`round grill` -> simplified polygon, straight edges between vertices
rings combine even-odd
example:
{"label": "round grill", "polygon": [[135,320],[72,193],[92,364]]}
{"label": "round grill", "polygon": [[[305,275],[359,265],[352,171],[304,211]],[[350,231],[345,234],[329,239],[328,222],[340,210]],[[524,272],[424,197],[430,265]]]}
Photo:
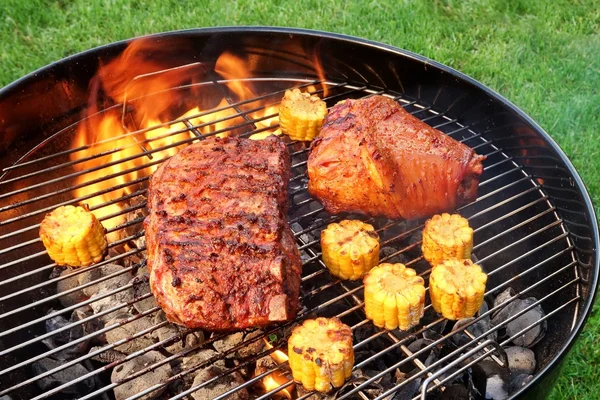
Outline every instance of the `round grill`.
{"label": "round grill", "polygon": [[[597,229],[588,197],[573,169],[549,138],[530,120],[500,98],[459,74],[410,54],[347,38],[292,31],[289,37],[279,30],[187,31],[170,37],[184,38],[209,51],[199,52],[205,74],[202,81],[188,82],[148,96],[177,93],[181,105],[211,103],[207,109],[142,128],[132,127],[131,115],[143,98],[126,99],[80,119],[81,104],[61,112],[60,118],[44,118],[39,135],[25,133],[11,145],[21,157],[4,165],[0,188],[0,394],[29,399],[59,398],[92,380],[92,388],[80,390],[76,398],[113,398],[113,390],[168,364],[174,370],[170,377],[141,386],[133,398],[140,398],[160,388],[168,398],[181,399],[229,375],[246,373],[258,360],[286,347],[284,340],[233,361],[237,352],[253,343],[284,337],[295,323],[311,316],[337,316],[353,329],[357,359],[354,371],[369,371],[362,379],[352,380],[336,398],[383,399],[412,392],[407,398],[442,395],[456,379],[484,358],[501,366],[506,364],[505,348],[517,337],[537,326],[552,326],[534,349],[538,363],[533,382],[511,394],[517,396],[541,381],[544,374],[566,350],[582,326],[590,306],[597,279]],[[148,173],[185,145],[217,134],[250,135],[277,129],[276,122],[264,127],[261,123],[277,116],[276,109],[285,89],[298,87],[323,97],[329,107],[341,100],[381,94],[392,98],[413,115],[486,156],[477,201],[458,209],[475,230],[473,255],[489,276],[486,299],[491,307],[456,332],[428,304],[422,324],[408,332],[375,329],[364,316],[362,282],[340,281],[329,275],[321,260],[319,234],[329,223],[345,218],[358,218],[373,224],[381,237],[381,262],[403,262],[427,279],[431,271],[420,251],[420,233],[424,221],[405,221],[349,215],[330,216],[307,192],[306,163],[309,145],[287,140],[292,159],[289,220],[303,259],[301,313],[290,323],[270,326],[189,369],[181,361],[201,349],[212,349],[229,334],[204,334],[204,340],[171,353],[164,350],[190,333],[182,330],[157,340],[117,361],[102,364],[95,360],[122,345],[151,335],[169,324],[158,320],[115,343],[104,343],[42,372],[33,372],[33,364],[139,320],[160,313],[158,306],[135,312],[133,306],[152,297],[146,290],[101,311],[48,332],[48,322],[61,315],[68,320],[74,310],[137,288],[134,281],[68,306],[59,302],[64,297],[122,275],[132,278],[145,268],[143,222]],[[90,206],[91,211],[114,210],[100,215],[111,236],[109,256],[100,263],[65,275],[50,261],[37,235],[43,215],[60,205],[87,203],[101,194],[109,197]],[[257,399],[281,396],[283,387],[299,399],[313,395],[293,388],[286,362],[237,383],[217,398],[244,392]],[[534,303],[484,332],[472,331],[476,323],[498,311],[492,300],[509,286],[516,291],[511,299],[535,297]],[[213,55],[229,49],[254,61],[253,77],[229,79],[215,72]],[[110,113],[119,115],[127,131],[107,139],[74,143],[82,127]],[[127,318],[116,324],[108,324],[52,349],[47,345],[53,338],[104,315],[128,310]],[[110,371],[155,349],[166,356],[111,384]],[[546,314],[520,331],[495,342],[491,336],[540,304]],[[114,262],[124,268],[57,293],[57,284]],[[207,366],[220,362],[227,367],[206,382],[183,387],[180,383]],[[40,388],[37,382],[81,364],[88,371],[61,383]],[[230,88],[237,83],[252,85],[254,96],[242,99]],[[276,372],[285,378],[274,388],[262,389],[264,378]],[[92,54],[110,59],[123,47],[121,43]],[[404,380],[383,384],[382,380],[406,370],[413,370]],[[408,348],[416,338],[435,336],[417,351]],[[319,51],[324,72],[314,71],[312,54]],[[422,359],[436,347],[446,349],[435,361]],[[0,100],[9,101],[17,92],[14,85],[5,89]],[[469,338],[458,346],[446,346],[461,332]],[[66,67],[75,60],[67,60],[52,73]],[[216,107],[213,98],[227,101]],[[92,55],[79,56],[84,62]],[[256,37],[250,45],[248,35]]]}

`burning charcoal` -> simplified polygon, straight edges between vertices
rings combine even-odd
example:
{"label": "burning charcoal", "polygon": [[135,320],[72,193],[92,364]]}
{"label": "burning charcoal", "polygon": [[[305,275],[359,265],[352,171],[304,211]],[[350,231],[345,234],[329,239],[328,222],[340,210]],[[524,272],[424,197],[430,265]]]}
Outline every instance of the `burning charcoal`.
{"label": "burning charcoal", "polygon": [[533,351],[527,348],[515,346],[513,347],[509,347],[505,349],[508,358],[509,368],[513,374],[531,374],[535,371],[536,365],[536,360],[535,355]]}
{"label": "burning charcoal", "polygon": [[[403,253],[394,254],[399,250],[389,246],[385,246],[380,249],[380,259],[385,260],[386,263],[401,263],[406,264],[411,260]],[[386,258],[391,256],[391,258]]]}
{"label": "burning charcoal", "polygon": [[533,375],[523,374],[512,374],[510,378],[509,389],[509,393],[513,393],[520,389],[526,385],[533,379]]}
{"label": "burning charcoal", "polygon": [[228,353],[226,357],[230,358],[234,356],[234,353],[228,351],[242,342],[244,336],[244,332],[235,332],[237,333],[230,334],[221,339],[217,340],[213,343],[214,348],[219,352],[223,354]]}
{"label": "burning charcoal", "polygon": [[[98,354],[91,357],[92,360],[107,364],[124,360],[127,355],[120,352],[112,349],[107,349]],[[89,353],[93,353],[98,351],[102,349],[101,345],[90,348]]]}
{"label": "burning charcoal", "polygon": [[510,372],[509,372],[508,368],[504,368],[494,361],[486,359],[473,366],[474,375],[479,375],[473,379],[481,380],[485,380],[485,398],[492,400],[502,400],[508,398],[508,385]]}
{"label": "burning charcoal", "polygon": [[[453,333],[461,328],[470,324],[466,329],[472,336],[481,340],[485,340],[489,339],[493,340],[497,340],[497,332],[495,331],[484,337],[483,335],[492,328],[491,322],[487,319],[484,318],[474,323],[471,322],[475,320],[475,318],[465,318],[457,321],[452,329]],[[456,346],[462,346],[472,341],[472,339],[463,331],[453,334],[451,339]]]}
{"label": "burning charcoal", "polygon": [[[122,287],[129,283],[129,274],[124,274],[119,276],[97,284],[98,292],[89,299],[93,301],[90,305],[96,314],[99,314],[118,305],[131,302],[134,298],[134,292],[132,288],[123,289],[109,296],[99,299],[99,297],[106,293]],[[98,317],[105,323],[110,320],[115,318],[118,314],[126,312],[130,309],[130,306],[124,306],[115,311]]]}
{"label": "burning charcoal", "polygon": [[[147,275],[138,275],[132,279],[129,283],[133,284],[133,294],[136,299],[146,294],[150,293],[149,276]],[[142,313],[158,306],[158,305],[153,295],[142,300],[136,301],[133,305],[136,310],[140,313]]]}
{"label": "burning charcoal", "polygon": [[[38,387],[44,391],[46,391],[66,383],[69,383],[87,374],[88,370],[80,364],[76,364],[46,377],[35,380]],[[61,390],[59,395],[61,399],[75,397],[80,397],[82,393],[89,393],[94,389],[95,383],[93,378],[86,378]],[[38,375],[62,366],[64,362],[55,360],[48,358],[44,358],[32,364],[33,374]]]}
{"label": "burning charcoal", "polygon": [[493,400],[503,400],[508,398],[508,391],[507,383],[501,377],[497,375],[493,375],[487,379],[486,386],[486,391],[485,398]]}
{"label": "burning charcoal", "polygon": [[[70,269],[66,269],[59,275],[62,277],[73,275],[66,278],[57,282],[57,293],[62,293],[66,291],[80,286],[79,275],[81,274],[74,274],[74,270]],[[87,297],[82,290],[77,290],[73,292],[59,297],[59,300],[64,307],[69,307],[76,304],[81,302],[87,299]]]}
{"label": "burning charcoal", "polygon": [[[202,400],[214,398],[228,391],[236,388],[244,383],[242,376],[236,370],[200,388],[191,394],[192,398],[195,400]],[[225,372],[227,370],[220,367],[212,366],[201,370],[195,376],[192,386],[197,386]],[[225,398],[228,400],[245,400],[249,399],[249,392],[243,387]]]}
{"label": "burning charcoal", "polygon": [[[124,339],[130,338],[141,331],[150,328],[154,326],[150,318],[146,317],[139,318],[130,322],[126,323],[124,321],[131,317],[126,314],[120,314],[115,318],[108,322],[107,326],[115,324],[120,324],[120,325],[106,332],[106,338],[108,343],[112,344]],[[149,333],[148,333],[116,347],[115,349],[126,354],[130,354],[143,349],[155,343],[155,341]]]}
{"label": "burning charcoal", "polygon": [[473,399],[469,391],[466,386],[460,383],[456,383],[448,386],[440,395],[439,400],[468,400]]}
{"label": "burning charcoal", "polygon": [[[211,349],[202,349],[198,351],[187,356],[182,358],[181,367],[182,371],[188,371],[201,365],[203,366],[200,368],[205,368],[209,366],[215,366],[224,368],[226,367],[224,359],[218,359],[209,364],[205,365],[203,364],[207,361],[219,357],[219,353]],[[188,386],[192,386],[191,385],[195,377],[193,373],[184,375],[184,379]]]}
{"label": "burning charcoal", "polygon": [[[82,289],[86,296],[91,297],[100,292],[105,293],[119,288],[128,284],[131,277],[129,272],[125,272],[109,279],[87,287]],[[81,272],[79,280],[81,285],[85,284],[122,271],[124,268],[116,264],[107,264],[82,273]]]}
{"label": "burning charcoal", "polygon": [[[47,332],[52,332],[59,329],[72,325],[72,327],[47,338],[42,341],[49,349],[53,349],[81,338],[85,335],[81,325],[73,324],[60,315],[58,315],[51,318],[47,319],[45,324]],[[89,340],[85,340],[74,345],[59,351],[51,355],[52,358],[62,361],[70,360],[74,359],[83,354],[87,351],[89,344]],[[55,310],[49,309],[48,314],[55,312]]]}
{"label": "burning charcoal", "polygon": [[[421,378],[416,378],[405,384],[393,395],[392,400],[408,400],[413,399],[418,392],[421,384],[422,380]],[[411,377],[416,372],[416,368],[413,373],[407,374],[402,373],[400,370],[396,370],[395,377],[395,385],[400,385]]]}
{"label": "burning charcoal", "polygon": [[[90,337],[90,342],[93,344],[102,344],[106,343],[106,339],[104,334],[95,334],[104,327],[103,322],[97,318],[92,318],[82,324],[83,332],[83,336],[94,335]],[[90,317],[94,315],[93,310],[89,305],[78,308],[74,310],[71,316],[70,321],[72,323],[83,320]]]}
{"label": "burning charcoal", "polygon": [[[132,380],[130,380],[114,388],[115,400],[122,400],[133,396],[155,384],[163,382],[172,376],[172,371],[169,364],[165,363],[144,373],[144,374]],[[149,367],[165,359],[163,355],[156,351],[150,351],[115,367],[112,372],[111,379],[112,383],[117,383],[144,369]],[[140,400],[148,400],[153,399],[160,395],[167,388],[164,386],[150,393],[138,398]]]}
{"label": "burning charcoal", "polygon": [[0,400],[12,400],[12,398],[11,397],[7,395],[2,395],[4,396],[0,396]]}
{"label": "burning charcoal", "polygon": [[186,333],[187,329],[178,326],[174,324],[169,324],[152,332],[152,335],[159,341],[167,340],[176,337],[178,338],[170,344],[165,346],[165,350],[172,354],[176,354],[182,351],[184,348],[196,346],[204,341],[204,335],[202,331],[198,331]]}
{"label": "burning charcoal", "polygon": [[242,347],[236,351],[236,357],[241,358],[250,357],[260,352],[265,348],[265,344],[263,339],[259,339],[252,341],[251,340],[260,336],[264,334],[264,332],[260,330],[256,330],[246,334],[244,338],[244,347]]}
{"label": "burning charcoal", "polygon": [[[492,314],[492,318],[495,318],[498,313],[499,312],[510,303],[507,303],[508,300],[516,295],[516,292],[510,287],[509,287],[497,295],[494,301],[493,306],[495,310]],[[496,308],[500,306],[502,306],[500,308],[496,309]]]}
{"label": "burning charcoal", "polygon": [[[532,347],[542,339],[545,335],[547,327],[546,319],[540,323],[540,320],[546,315],[539,304],[516,319],[508,323],[506,327],[507,336],[512,337],[522,330],[534,324],[537,324],[512,340],[515,345],[526,347]],[[537,299],[531,297],[521,301],[519,309],[516,312],[520,311],[532,305],[537,302]]]}

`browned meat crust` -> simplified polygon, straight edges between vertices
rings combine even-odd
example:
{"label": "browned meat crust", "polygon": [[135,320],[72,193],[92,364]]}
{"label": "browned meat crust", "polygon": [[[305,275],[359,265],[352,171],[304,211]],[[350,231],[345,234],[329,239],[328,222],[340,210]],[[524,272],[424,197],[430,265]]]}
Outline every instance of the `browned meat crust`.
{"label": "browned meat crust", "polygon": [[148,193],[149,214],[145,222],[151,290],[170,321],[190,327],[214,330],[229,330],[260,326],[293,318],[298,311],[301,268],[301,259],[291,230],[287,222],[287,186],[290,170],[289,154],[285,145],[273,136],[261,142],[238,138],[219,139],[210,138],[185,148],[161,166],[151,178]]}
{"label": "browned meat crust", "polygon": [[414,219],[453,209],[476,198],[479,178],[483,170],[482,161],[485,157],[476,155],[473,150],[447,136],[411,115],[391,99],[381,96],[373,96],[358,100],[348,100],[332,108],[317,139],[312,142],[308,162],[309,192],[322,202],[327,211],[332,213],[353,212],[397,218]]}

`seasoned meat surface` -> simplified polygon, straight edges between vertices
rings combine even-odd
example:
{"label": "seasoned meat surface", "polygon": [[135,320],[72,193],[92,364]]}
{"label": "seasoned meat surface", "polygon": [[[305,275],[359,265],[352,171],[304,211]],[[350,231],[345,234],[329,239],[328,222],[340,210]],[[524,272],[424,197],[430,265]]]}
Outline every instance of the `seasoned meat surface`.
{"label": "seasoned meat surface", "polygon": [[290,170],[289,152],[284,144],[273,136],[261,141],[238,138],[210,138],[187,147],[163,164],[151,177],[148,193],[149,214],[145,221],[145,229],[151,290],[170,321],[192,328],[202,328],[210,330],[232,330],[266,325],[272,322],[288,320],[295,316],[299,306],[301,259],[291,230],[287,222],[287,186]]}
{"label": "seasoned meat surface", "polygon": [[482,162],[485,157],[476,155],[473,150],[435,129],[411,115],[391,99],[381,96],[373,96],[358,100],[348,100],[333,107],[325,121],[319,137],[312,142],[308,160],[309,192],[321,201],[327,211],[334,214],[342,212],[357,212],[375,216],[381,215],[393,218],[415,219],[450,210],[476,199],[479,177],[483,171]]}

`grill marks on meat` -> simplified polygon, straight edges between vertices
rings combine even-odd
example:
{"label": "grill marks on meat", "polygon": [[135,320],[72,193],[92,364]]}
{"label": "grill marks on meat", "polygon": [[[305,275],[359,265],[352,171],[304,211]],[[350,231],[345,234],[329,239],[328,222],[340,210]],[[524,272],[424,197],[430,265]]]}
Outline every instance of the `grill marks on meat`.
{"label": "grill marks on meat", "polygon": [[407,112],[393,100],[382,96],[373,96],[357,100],[348,100],[333,107],[325,121],[319,137],[312,143],[308,160],[309,192],[320,200],[328,212],[335,214],[342,212],[358,212],[371,215],[382,215],[391,218],[415,219],[450,210],[476,199],[479,178],[483,170],[482,161],[486,157],[475,154],[473,150],[426,124]]}
{"label": "grill marks on meat", "polygon": [[188,327],[215,330],[229,330],[260,326],[293,318],[298,309],[301,268],[300,255],[287,220],[287,187],[290,170],[289,154],[285,145],[273,136],[262,141],[234,138],[223,139],[211,138],[187,147],[162,165],[151,178],[148,199],[149,214],[145,222],[151,290],[170,320]]}

